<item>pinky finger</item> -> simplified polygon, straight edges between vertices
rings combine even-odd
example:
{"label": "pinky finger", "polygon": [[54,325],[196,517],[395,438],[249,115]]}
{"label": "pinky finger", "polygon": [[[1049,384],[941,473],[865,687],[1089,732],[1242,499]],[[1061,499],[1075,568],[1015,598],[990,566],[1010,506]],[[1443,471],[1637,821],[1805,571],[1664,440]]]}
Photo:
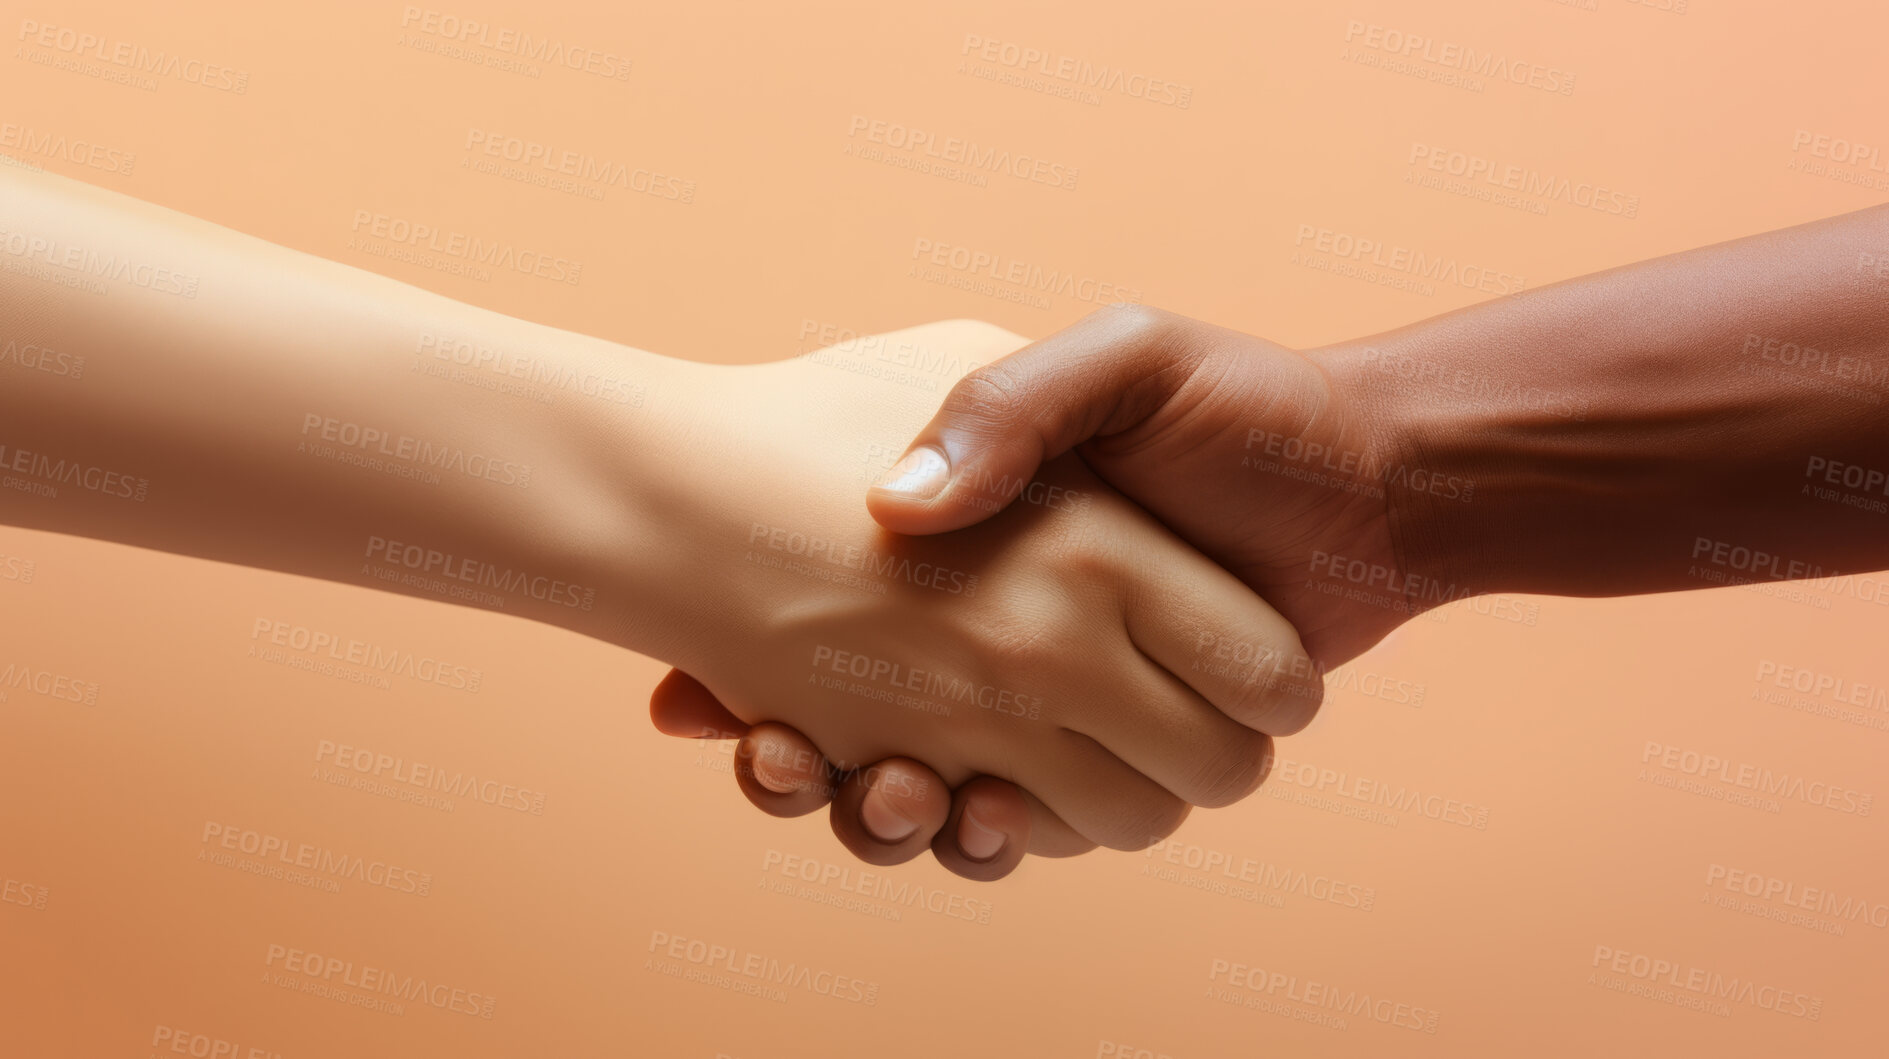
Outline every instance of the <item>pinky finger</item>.
{"label": "pinky finger", "polygon": [[652,691],[650,703],[651,718],[655,727],[664,734],[685,738],[716,739],[736,739],[748,731],[748,725],[736,718],[704,685],[680,669],[671,669]]}

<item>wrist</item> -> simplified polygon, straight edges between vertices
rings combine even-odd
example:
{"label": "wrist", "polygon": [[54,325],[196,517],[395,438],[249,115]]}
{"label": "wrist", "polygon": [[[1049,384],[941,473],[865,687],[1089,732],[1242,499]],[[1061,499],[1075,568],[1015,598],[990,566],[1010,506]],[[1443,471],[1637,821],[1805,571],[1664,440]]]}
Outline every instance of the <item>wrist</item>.
{"label": "wrist", "polygon": [[[782,602],[758,578],[750,536],[783,521],[812,535],[837,533],[795,513],[815,483],[800,477],[796,451],[783,446],[779,404],[798,404],[769,383],[769,365],[714,365],[670,359],[620,347],[597,350],[573,348],[568,355],[599,370],[629,362],[649,381],[636,405],[595,406],[565,420],[564,445],[574,487],[555,547],[599,586],[596,614],[568,626],[662,661],[707,680],[726,659],[725,643],[765,637],[771,604]],[[868,522],[861,502],[857,522]]]}
{"label": "wrist", "polygon": [[696,656],[689,647],[703,635],[702,579],[708,575],[697,546],[713,516],[707,509],[714,473],[703,466],[700,438],[712,437],[714,376],[734,369],[682,361],[575,334],[551,332],[546,357],[554,374],[583,384],[557,392],[543,419],[554,449],[558,484],[539,495],[540,504],[517,530],[529,536],[527,547],[575,588],[544,616],[549,622],[679,666]]}
{"label": "wrist", "polygon": [[1501,434],[1494,419],[1462,395],[1477,388],[1473,372],[1454,365],[1420,336],[1398,335],[1324,348],[1318,354],[1330,377],[1335,401],[1353,410],[1368,429],[1369,465],[1380,470],[1394,561],[1408,601],[1426,610],[1462,598],[1501,590],[1504,569],[1516,559],[1509,550],[1517,543],[1502,532],[1504,506],[1512,491],[1497,476],[1503,463],[1487,445]]}

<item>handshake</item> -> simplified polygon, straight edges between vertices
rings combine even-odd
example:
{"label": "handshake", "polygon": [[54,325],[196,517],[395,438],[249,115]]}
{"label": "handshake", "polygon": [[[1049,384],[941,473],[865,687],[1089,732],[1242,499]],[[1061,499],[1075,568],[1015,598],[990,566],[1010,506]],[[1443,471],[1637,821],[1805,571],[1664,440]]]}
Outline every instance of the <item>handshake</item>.
{"label": "handshake", "polygon": [[779,816],[830,806],[834,832],[861,859],[888,865],[930,849],[948,869],[977,880],[1002,877],[1025,856],[1143,848],[1171,834],[1194,806],[1223,807],[1251,794],[1266,779],[1275,740],[1303,730],[1321,705],[1322,676],[1425,610],[1492,591],[1610,597],[1889,568],[1889,541],[1876,518],[1889,508],[1889,305],[1869,264],[1889,241],[1889,207],[1877,207],[1509,295],[1356,342],[1302,351],[1148,307],[1115,305],[1035,344],[981,324],[944,323],[867,341],[865,352],[959,376],[938,407],[917,389],[862,379],[873,366],[834,349],[757,370],[758,397],[726,407],[742,425],[721,492],[752,512],[744,587],[713,626],[758,646],[742,666],[685,633],[663,657],[679,666],[653,694],[655,724],[673,735],[739,737],[737,778],[751,802]]}
{"label": "handshake", "polygon": [[[950,871],[984,881],[1004,876],[1028,853],[1064,857],[1101,846],[1139,850],[1173,833],[1193,806],[1224,807],[1252,794],[1267,776],[1275,739],[1304,729],[1321,705],[1323,670],[1361,653],[1426,604],[1391,590],[1414,579],[1395,545],[1396,506],[1409,493],[1434,494],[1366,398],[1381,352],[1312,355],[1144,306],[1118,304],[1034,345],[988,325],[958,321],[866,338],[753,370],[769,404],[746,406],[740,422],[814,447],[825,460],[748,459],[727,488],[756,501],[738,574],[753,596],[782,600],[738,667],[710,658],[671,672],[651,698],[655,725],[673,735],[738,739],[735,777],[750,801],[772,815],[795,816],[829,805],[833,831],[859,857],[874,864],[902,863],[929,848]],[[930,367],[958,377],[938,407],[926,389],[870,378],[874,362]],[[751,453],[784,448],[751,434]]]}
{"label": "handshake", "polygon": [[[1324,675],[1425,610],[1489,592],[1609,596],[1889,569],[1889,308],[1875,264],[1889,244],[1889,207],[1880,206],[1519,292],[1354,342],[1302,350],[1140,305],[1114,305],[1034,344],[985,323],[943,322],[752,367],[687,362],[513,319],[43,172],[0,170],[0,231],[23,259],[0,273],[0,315],[17,325],[4,357],[20,369],[0,391],[2,521],[497,610],[622,645],[676,666],[651,699],[657,728],[680,736],[738,738],[737,782],[765,812],[795,816],[829,804],[835,833],[860,858],[889,865],[923,853],[971,879],[1001,878],[1026,856],[1144,848],[1174,832],[1193,806],[1231,805],[1265,781],[1276,739],[1303,730],[1320,707]],[[79,246],[114,260],[158,260],[193,282],[188,312],[45,280],[79,259]]]}

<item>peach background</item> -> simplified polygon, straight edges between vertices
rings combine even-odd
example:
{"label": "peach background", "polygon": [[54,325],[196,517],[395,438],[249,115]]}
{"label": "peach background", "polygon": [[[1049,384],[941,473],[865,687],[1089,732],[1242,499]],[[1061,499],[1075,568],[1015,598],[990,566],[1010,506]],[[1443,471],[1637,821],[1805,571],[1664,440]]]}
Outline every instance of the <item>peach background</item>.
{"label": "peach background", "polygon": [[[21,1056],[146,1056],[161,1026],[240,1044],[237,1054],[526,1056],[1124,1055],[1859,1054],[1881,1047],[1889,931],[1858,919],[1841,936],[1715,906],[1707,870],[1715,863],[1888,904],[1883,806],[1865,817],[1786,800],[1775,814],[1642,781],[1647,741],[1889,793],[1888,732],[1761,702],[1766,660],[1883,686],[1886,610],[1827,587],[1827,608],[1740,588],[1617,601],[1525,600],[1412,625],[1349,669],[1423,688],[1420,708],[1345,689],[1282,757],[1487,807],[1484,831],[1400,813],[1394,827],[1301,804],[1280,781],[1239,808],[1195,814],[1166,851],[1035,862],[1001,885],[971,885],[925,862],[885,871],[894,881],[989,904],[987,924],[905,907],[899,919],[834,907],[845,881],[781,895],[771,862],[794,855],[859,873],[818,816],[780,822],[748,809],[728,777],[726,750],[657,737],[643,707],[660,665],[573,635],[488,613],[40,533],[0,529],[0,554],[34,562],[31,581],[0,577],[0,661],[99,683],[89,708],[12,688],[0,702],[0,880],[45,908],[0,901],[0,1051]],[[916,240],[962,245],[1141,290],[1146,301],[1299,345],[1370,333],[1487,297],[1460,285],[1401,290],[1307,265],[1294,241],[1306,224],[1520,276],[1530,285],[1866,205],[1880,198],[1883,170],[1805,171],[1797,131],[1883,144],[1880,9],[1864,4],[1550,2],[1233,4],[905,5],[562,5],[457,1],[438,12],[602,49],[631,61],[620,81],[553,66],[527,77],[411,46],[398,2],[179,11],[132,3],[34,2],[23,17],[248,71],[240,95],[164,78],[150,91],[40,64],[9,24],[0,119],[136,155],[129,173],[52,158],[47,168],[509,313],[687,358],[748,363],[803,352],[806,320],[867,332],[963,315],[1041,336],[1090,308],[1057,295],[1045,309],[913,278]],[[575,287],[506,272],[478,282],[349,250],[358,208],[509,239],[584,262]],[[269,944],[309,949],[497,997],[491,1020],[410,1005],[399,1017],[301,995],[263,981]],[[1606,185],[1640,199],[1631,219],[1555,204],[1533,213],[1406,183],[1417,141]],[[693,181],[692,204],[612,189],[601,202],[461,168],[469,128],[488,129]],[[210,820],[431,872],[424,898],[347,882],[332,894],[199,861]],[[312,775],[325,739],[546,792],[542,817],[460,800],[450,813],[327,785]],[[259,617],[480,668],[480,691],[356,683],[251,657]],[[1000,175],[973,187],[848,154],[855,114],[979,141],[1079,171],[1073,190]],[[1591,978],[1597,944],[1821,997],[1817,1021],[1735,1004],[1725,1017],[1604,988]],[[1227,1003],[1209,992],[1217,958],[1439,1012],[1433,1036],[1353,1016],[1342,1030]],[[651,970],[657,931],[877,982],[871,1007],[790,987],[782,1004]],[[1360,63],[1354,19],[1575,73],[1571,95],[1493,81],[1477,92]],[[968,34],[1188,85],[1186,109],[1102,90],[1094,101],[1062,98],[962,71]],[[1188,884],[1223,877],[1184,864],[1207,854],[1368,887],[1369,911],[1293,894],[1259,903]]]}

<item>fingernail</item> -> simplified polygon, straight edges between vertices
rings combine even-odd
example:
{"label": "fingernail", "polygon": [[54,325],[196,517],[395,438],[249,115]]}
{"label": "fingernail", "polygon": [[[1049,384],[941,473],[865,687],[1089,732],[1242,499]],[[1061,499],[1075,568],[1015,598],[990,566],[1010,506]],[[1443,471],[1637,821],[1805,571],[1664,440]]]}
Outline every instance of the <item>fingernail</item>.
{"label": "fingernail", "polygon": [[984,861],[996,856],[1004,847],[1005,835],[982,824],[967,805],[961,816],[959,831],[959,844],[962,851],[973,860]]}
{"label": "fingernail", "polygon": [[861,804],[860,811],[861,819],[867,830],[878,840],[885,843],[900,842],[915,832],[918,825],[892,809],[886,796],[876,791],[868,791]]}
{"label": "fingernail", "polygon": [[781,769],[763,755],[756,754],[750,761],[754,777],[763,787],[777,794],[786,794],[794,792],[798,785],[797,779],[791,773]]}
{"label": "fingernail", "polygon": [[942,491],[949,479],[949,464],[945,455],[938,449],[930,446],[917,446],[910,451],[875,484],[874,488],[916,500],[929,500]]}

